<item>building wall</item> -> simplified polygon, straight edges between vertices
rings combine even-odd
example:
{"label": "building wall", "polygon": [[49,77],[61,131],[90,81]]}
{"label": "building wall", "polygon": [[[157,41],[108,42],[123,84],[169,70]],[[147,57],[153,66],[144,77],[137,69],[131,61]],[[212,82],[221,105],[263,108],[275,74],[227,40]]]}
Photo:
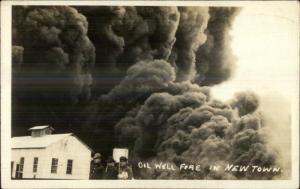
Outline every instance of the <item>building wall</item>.
{"label": "building wall", "polygon": [[[46,154],[47,152],[46,158],[48,163],[45,166],[45,170],[47,170],[44,174],[47,178],[56,179],[89,179],[90,166],[91,158],[91,151],[76,138],[74,136],[70,136],[54,144],[50,145],[47,149]],[[57,173],[51,173],[51,166],[52,158],[58,158],[58,164]],[[68,159],[74,160],[73,161],[72,174],[66,174],[67,164]]]}
{"label": "building wall", "polygon": [[[13,165],[12,178],[15,178],[16,168],[16,164],[19,164],[21,156],[22,157],[24,157],[23,178],[34,178],[34,174],[36,177],[37,178],[43,178],[43,171],[44,171],[47,159],[46,158],[46,149],[12,149],[12,160],[14,163]],[[37,172],[35,173],[33,173],[33,162],[34,157],[38,157],[38,163]]]}
{"label": "building wall", "polygon": [[[25,157],[23,173],[23,178],[34,178],[34,174],[37,179],[89,179],[90,166],[91,156],[91,151],[84,145],[74,136],[69,136],[49,146],[45,149],[12,149],[12,161],[15,161],[14,165],[13,176],[15,173],[16,163],[19,163],[21,157]],[[57,173],[51,173],[51,168],[52,158],[58,158],[58,164]],[[73,160],[72,174],[66,174],[67,164],[68,159]],[[38,164],[37,173],[33,173],[33,161],[34,157],[39,157]]]}

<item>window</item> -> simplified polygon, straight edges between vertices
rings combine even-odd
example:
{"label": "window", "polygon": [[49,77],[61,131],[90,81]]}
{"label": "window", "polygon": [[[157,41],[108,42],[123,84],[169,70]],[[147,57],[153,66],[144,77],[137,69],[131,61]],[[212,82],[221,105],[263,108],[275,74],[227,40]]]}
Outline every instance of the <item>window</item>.
{"label": "window", "polygon": [[16,164],[16,173],[15,177],[18,179],[18,178],[22,178],[22,175],[20,173],[20,164]]}
{"label": "window", "polygon": [[51,171],[51,173],[57,173],[58,161],[58,159],[56,158],[52,158]]}
{"label": "window", "polygon": [[67,165],[66,174],[72,174],[72,172],[73,160],[67,160]]}
{"label": "window", "polygon": [[33,172],[36,173],[37,172],[38,162],[38,157],[34,157],[33,166]]}
{"label": "window", "polygon": [[17,166],[16,173],[16,178],[22,178],[23,176],[24,162],[25,161],[24,157],[22,157],[20,158],[20,162]]}
{"label": "window", "polygon": [[23,171],[24,163],[25,160],[24,157],[21,157],[20,160],[20,170]]}

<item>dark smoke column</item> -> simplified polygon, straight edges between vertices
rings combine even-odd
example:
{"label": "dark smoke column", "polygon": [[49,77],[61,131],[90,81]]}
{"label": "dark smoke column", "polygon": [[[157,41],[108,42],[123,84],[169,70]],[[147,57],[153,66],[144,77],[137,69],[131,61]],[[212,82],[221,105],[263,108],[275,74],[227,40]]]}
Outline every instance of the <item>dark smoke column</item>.
{"label": "dark smoke column", "polygon": [[177,30],[179,22],[179,12],[177,7],[147,7],[139,6],[135,7],[129,6],[123,7],[121,6],[85,7],[76,7],[77,10],[85,15],[89,23],[89,30],[88,35],[95,45],[97,57],[96,56],[95,67],[93,73],[96,77],[94,91],[97,95],[107,93],[125,77],[127,69],[131,66],[140,61],[147,61],[157,59],[167,60],[171,52],[176,39],[175,34]]}
{"label": "dark smoke column", "polygon": [[88,101],[91,95],[92,76],[90,72],[93,66],[95,57],[95,50],[93,45],[87,36],[87,30],[88,24],[86,18],[75,9],[67,6],[17,6],[13,8],[13,45],[18,45],[13,47],[13,64],[14,68],[13,87],[13,96],[16,97],[14,102],[18,102],[23,104],[17,112],[26,112],[25,118],[21,115],[15,116],[20,119],[28,125],[40,123],[40,124],[57,123],[67,121],[65,115],[72,111],[72,106],[82,102]]}
{"label": "dark smoke column", "polygon": [[211,7],[209,10],[210,18],[205,32],[207,36],[206,43],[199,47],[196,53],[196,65],[197,75],[195,79],[195,82],[202,86],[205,85],[211,86],[212,85],[218,84],[229,79],[233,73],[235,69],[235,63],[236,59],[232,52],[231,45],[231,37],[229,33],[234,19],[238,14],[241,8],[229,7]]}
{"label": "dark smoke column", "polygon": [[206,38],[204,31],[206,29],[209,16],[209,11],[208,13],[209,8],[205,7],[179,7],[180,16],[180,20],[179,25],[176,32],[176,41],[172,50],[172,53],[169,59],[170,62],[175,66],[177,75],[177,81],[184,81],[193,79],[196,73],[195,66],[195,60],[196,56],[195,54],[200,45],[201,45],[205,42]]}

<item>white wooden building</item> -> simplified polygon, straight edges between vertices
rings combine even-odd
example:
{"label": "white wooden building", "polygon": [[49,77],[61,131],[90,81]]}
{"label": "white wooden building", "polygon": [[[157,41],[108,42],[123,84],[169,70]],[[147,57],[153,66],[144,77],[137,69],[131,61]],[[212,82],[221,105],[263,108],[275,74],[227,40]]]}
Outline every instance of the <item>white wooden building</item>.
{"label": "white wooden building", "polygon": [[90,165],[92,150],[73,134],[72,133],[58,134],[52,134],[53,128],[49,126],[37,126],[29,129],[31,132],[31,136],[13,137],[12,140],[12,159],[11,164],[12,168],[11,173],[12,178],[21,179],[89,179]]}

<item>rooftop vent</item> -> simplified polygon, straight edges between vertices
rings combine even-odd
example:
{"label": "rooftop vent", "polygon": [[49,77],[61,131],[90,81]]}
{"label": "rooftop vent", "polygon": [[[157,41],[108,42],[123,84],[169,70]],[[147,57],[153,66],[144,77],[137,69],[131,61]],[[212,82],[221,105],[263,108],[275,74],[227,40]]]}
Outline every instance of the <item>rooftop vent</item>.
{"label": "rooftop vent", "polygon": [[47,125],[43,125],[45,126],[35,126],[30,128],[29,131],[31,131],[31,136],[34,137],[41,137],[47,135],[51,135],[54,130],[51,126]]}

